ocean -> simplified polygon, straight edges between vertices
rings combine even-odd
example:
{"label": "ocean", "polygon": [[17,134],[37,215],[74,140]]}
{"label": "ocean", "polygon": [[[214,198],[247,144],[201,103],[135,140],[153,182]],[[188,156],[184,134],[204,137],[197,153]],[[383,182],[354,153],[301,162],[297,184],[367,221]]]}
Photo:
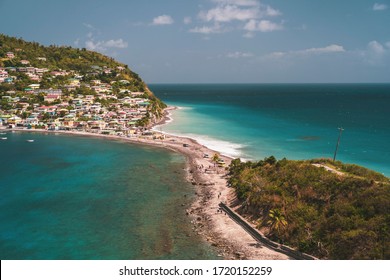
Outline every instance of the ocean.
{"label": "ocean", "polygon": [[201,143],[226,155],[251,160],[258,160],[272,155],[279,159],[286,157],[290,159],[333,158],[339,132],[338,128],[343,127],[337,159],[349,163],[358,164],[390,176],[390,84],[191,84],[153,84],[149,86],[157,96],[168,104],[180,108],[172,113],[173,121],[156,129],[169,133],[192,137]]}
{"label": "ocean", "polygon": [[[144,259],[218,259],[215,250],[192,231],[190,218],[184,213],[194,199],[195,188],[185,180],[185,159],[182,155],[163,149],[97,138],[63,135],[17,132],[8,132],[0,142],[0,259],[79,260],[110,259],[122,260]],[[26,141],[34,138],[34,142]]]}
{"label": "ocean", "polygon": [[[182,155],[163,149],[89,137],[35,133],[7,132],[7,140],[0,140],[0,259],[7,259],[169,259],[219,259],[216,250],[192,231],[190,218],[184,214],[194,198],[195,188],[185,180],[185,159]],[[172,121],[155,129],[178,135],[189,136],[224,154],[245,159],[257,160],[272,155],[278,158],[303,159],[325,157],[332,159],[339,133],[338,127],[343,127],[337,159],[350,163],[362,165],[390,176],[390,120],[389,116],[390,94],[390,85],[375,84],[341,85],[300,84],[264,85],[251,84],[213,85],[165,85],[149,85],[153,92],[168,104],[180,108],[172,112]]]}

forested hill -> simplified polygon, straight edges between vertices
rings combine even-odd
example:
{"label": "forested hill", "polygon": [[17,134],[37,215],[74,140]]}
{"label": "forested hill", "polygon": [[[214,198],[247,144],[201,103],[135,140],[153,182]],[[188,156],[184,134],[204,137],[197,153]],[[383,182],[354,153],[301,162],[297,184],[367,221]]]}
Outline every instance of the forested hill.
{"label": "forested hill", "polygon": [[106,67],[106,68],[117,69],[117,67],[123,67],[125,68],[121,74],[132,82],[134,91],[143,91],[146,89],[146,85],[138,75],[130,70],[127,65],[118,62],[111,58],[97,52],[84,49],[86,48],[79,49],[66,46],[59,46],[51,45],[47,47],[35,42],[30,42],[0,34],[0,57],[6,57],[7,52],[13,52],[16,56],[11,59],[3,59],[0,63],[1,66],[5,67],[9,66],[12,67],[25,65],[20,62],[24,60],[29,61],[28,65],[34,65],[34,67],[44,68],[45,67],[51,70],[56,70],[60,69],[65,70],[74,70],[83,74],[90,73],[95,69]]}
{"label": "forested hill", "polygon": [[[144,92],[152,102],[151,112],[158,115],[165,106],[149,89],[139,75],[130,70],[128,66],[100,53],[88,50],[84,48],[80,49],[67,46],[44,46],[36,42],[28,42],[24,40],[0,34],[0,67],[7,71],[9,76],[13,75],[15,79],[11,82],[7,83],[1,83],[0,91],[18,90],[22,91],[30,84],[34,82],[31,75],[26,78],[25,73],[29,74],[28,68],[21,73],[25,67],[32,67],[44,72],[39,77],[40,88],[55,88],[62,87],[64,91],[64,79],[58,76],[55,80],[52,71],[65,71],[67,79],[78,77],[82,83],[89,84],[93,80],[98,80],[103,83],[112,84],[117,81],[126,81],[126,85],[117,86],[113,85],[111,92],[117,96],[120,95],[120,89],[126,89],[132,92]],[[89,90],[81,86],[77,90],[76,94],[85,94],[90,93]]]}
{"label": "forested hill", "polygon": [[257,162],[242,162],[238,159],[232,161],[230,168],[230,175],[229,184],[234,188],[239,200],[239,212],[256,223],[271,239],[284,243],[307,253],[326,259],[390,259],[390,183],[388,178],[378,173],[359,166],[326,160],[296,161],[284,159],[277,161],[273,156]]}

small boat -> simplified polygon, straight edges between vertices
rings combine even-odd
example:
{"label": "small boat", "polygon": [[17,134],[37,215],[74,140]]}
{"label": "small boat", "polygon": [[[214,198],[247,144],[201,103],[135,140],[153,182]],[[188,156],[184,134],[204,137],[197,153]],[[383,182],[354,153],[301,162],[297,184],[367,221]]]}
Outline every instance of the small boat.
{"label": "small boat", "polygon": [[8,133],[2,132],[1,131],[0,135],[6,135]]}
{"label": "small boat", "polygon": [[30,139],[25,141],[29,142],[34,142],[34,140],[32,139]]}
{"label": "small boat", "polygon": [[2,137],[1,140],[7,140],[7,137]]}

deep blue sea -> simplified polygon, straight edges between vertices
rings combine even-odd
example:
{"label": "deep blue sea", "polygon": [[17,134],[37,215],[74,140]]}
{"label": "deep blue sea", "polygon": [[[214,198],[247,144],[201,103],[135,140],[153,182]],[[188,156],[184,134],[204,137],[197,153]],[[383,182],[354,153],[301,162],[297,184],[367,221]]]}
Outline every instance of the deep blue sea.
{"label": "deep blue sea", "polygon": [[169,133],[189,136],[222,153],[230,156],[256,160],[272,155],[280,159],[284,157],[292,159],[333,158],[339,132],[338,128],[343,127],[337,159],[350,163],[362,165],[390,176],[390,84],[202,84],[198,85],[156,84],[149,86],[155,94],[169,105],[179,106],[179,110],[172,112],[173,122],[158,128]]}
{"label": "deep blue sea", "polygon": [[[194,197],[194,187],[185,180],[185,159],[181,155],[162,149],[97,138],[48,134],[9,132],[0,136],[8,138],[0,141],[0,259],[63,259],[67,260],[104,259],[218,259],[212,247],[192,232],[190,220],[185,214],[185,210],[191,203]],[[34,142],[27,142],[28,139],[34,139]]]}

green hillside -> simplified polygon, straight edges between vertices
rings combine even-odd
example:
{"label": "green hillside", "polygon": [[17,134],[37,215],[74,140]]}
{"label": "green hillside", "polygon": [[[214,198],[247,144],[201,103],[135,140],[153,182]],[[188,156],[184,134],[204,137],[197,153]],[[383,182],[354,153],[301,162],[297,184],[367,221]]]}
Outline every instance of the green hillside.
{"label": "green hillside", "polygon": [[[150,103],[149,109],[150,115],[148,120],[145,119],[144,123],[149,123],[152,119],[161,117],[162,109],[167,106],[157,98],[154,95],[139,76],[139,75],[130,70],[128,66],[113,59],[97,52],[65,46],[44,46],[35,42],[29,42],[12,37],[0,34],[0,67],[13,79],[12,82],[4,82],[0,83],[0,94],[7,95],[11,90],[21,94],[32,84],[36,83],[37,79],[41,89],[46,89],[50,88],[61,89],[65,95],[87,95],[89,94],[96,95],[96,91],[92,90],[89,86],[93,80],[97,80],[110,85],[111,94],[119,98],[124,98],[126,95],[125,89],[131,92],[144,92]],[[34,79],[33,75],[27,76],[28,67],[37,69],[42,72],[40,76]],[[69,80],[75,78],[79,79],[81,85],[74,89],[67,87]],[[66,71],[65,75],[54,76],[52,71]],[[124,84],[119,81],[126,81]]]}
{"label": "green hillside", "polygon": [[272,239],[289,245],[309,254],[328,259],[390,259],[390,182],[388,178],[378,173],[356,165],[345,164],[328,160],[296,161],[284,159],[277,161],[273,156],[258,162],[242,162],[238,159],[232,161],[230,168],[230,175],[229,184],[234,188],[239,200],[239,212],[253,221]]}

